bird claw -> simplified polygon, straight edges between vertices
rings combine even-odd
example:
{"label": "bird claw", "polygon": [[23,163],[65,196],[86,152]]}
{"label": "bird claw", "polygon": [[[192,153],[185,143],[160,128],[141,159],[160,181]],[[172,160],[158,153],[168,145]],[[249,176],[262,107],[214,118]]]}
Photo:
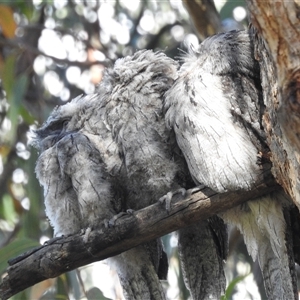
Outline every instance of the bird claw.
{"label": "bird claw", "polygon": [[132,215],[134,211],[133,209],[127,209],[126,212],[121,212],[115,215],[109,220],[107,221],[106,219],[105,223],[105,227],[107,228],[115,226],[115,224],[116,220],[126,215]]}
{"label": "bird claw", "polygon": [[200,191],[204,188],[206,187],[203,185],[199,185],[199,186],[189,189],[186,191],[186,197],[188,197],[197,192]]}
{"label": "bird claw", "polygon": [[158,200],[160,204],[165,204],[165,209],[166,207],[167,212],[169,212],[171,208],[171,203],[173,196],[177,194],[181,194],[184,198],[187,192],[186,189],[182,188],[179,189],[173,192],[169,192],[165,195],[163,196]]}
{"label": "bird claw", "polygon": [[85,229],[81,229],[81,235],[83,235],[83,239],[84,243],[87,243],[89,237],[92,230],[92,229],[93,228],[89,227]]}
{"label": "bird claw", "polygon": [[168,213],[170,211],[172,199],[174,195],[180,194],[182,195],[182,199],[184,199],[199,191],[205,187],[204,185],[200,185],[198,186],[187,190],[184,188],[180,188],[177,190],[173,192],[169,192],[158,200],[160,204],[164,204],[165,202],[165,207]]}

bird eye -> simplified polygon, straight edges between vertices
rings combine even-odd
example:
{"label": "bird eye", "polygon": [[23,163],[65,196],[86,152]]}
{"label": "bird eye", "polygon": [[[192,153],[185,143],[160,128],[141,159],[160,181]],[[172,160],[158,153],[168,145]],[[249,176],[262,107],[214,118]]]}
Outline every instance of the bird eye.
{"label": "bird eye", "polygon": [[64,130],[67,126],[69,122],[69,120],[65,120],[62,122],[62,126]]}

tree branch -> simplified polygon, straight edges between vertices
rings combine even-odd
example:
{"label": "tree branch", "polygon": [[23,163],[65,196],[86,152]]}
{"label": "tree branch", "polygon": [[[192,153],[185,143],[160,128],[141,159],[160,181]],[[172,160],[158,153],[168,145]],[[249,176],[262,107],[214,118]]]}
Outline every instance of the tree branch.
{"label": "tree branch", "polygon": [[220,17],[212,0],[182,0],[185,7],[191,17],[196,30],[201,40],[203,40],[207,37],[217,33],[222,32],[222,26]]}
{"label": "tree branch", "polygon": [[0,286],[0,295],[1,299],[6,299],[28,287],[48,278],[56,277],[63,273],[96,261],[102,260],[120,253],[145,242],[147,242],[181,228],[191,225],[196,222],[206,219],[215,214],[223,212],[248,200],[256,198],[270,192],[282,188],[272,179],[268,178],[259,184],[256,189],[249,191],[240,191],[218,194],[208,188],[202,188],[201,191],[184,200],[172,201],[171,209],[168,213],[162,204],[158,203],[117,219],[115,226],[111,228],[102,228],[95,230],[88,230],[84,233],[80,233],[66,237],[52,239],[46,244],[9,261],[9,266],[7,270],[7,274]]}
{"label": "tree branch", "polygon": [[51,55],[49,55],[41,51],[36,48],[31,46],[28,44],[24,42],[19,40],[17,41],[0,38],[0,45],[8,47],[22,50],[27,51],[37,56],[37,55],[41,55],[50,58],[57,63],[64,64],[81,67],[90,67],[94,65],[100,65],[107,66],[111,64],[111,62],[107,60],[101,61],[87,62],[71,61],[67,59],[61,59]]}
{"label": "tree branch", "polygon": [[299,1],[276,1],[268,0],[264,1],[254,0],[247,0],[252,24],[258,32],[258,38],[255,44],[257,57],[260,62],[261,70],[261,77],[264,96],[264,100],[265,110],[263,118],[268,144],[272,153],[273,171],[275,177],[278,182],[289,194],[300,209],[300,183],[299,179],[300,169],[300,70],[300,17],[300,10]]}

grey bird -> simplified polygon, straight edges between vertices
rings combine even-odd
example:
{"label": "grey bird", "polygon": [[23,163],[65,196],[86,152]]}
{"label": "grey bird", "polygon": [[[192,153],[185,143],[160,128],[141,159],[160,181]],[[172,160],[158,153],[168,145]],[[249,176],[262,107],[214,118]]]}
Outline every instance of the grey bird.
{"label": "grey bird", "polygon": [[[117,60],[113,68],[108,68],[100,85],[94,95],[76,98],[71,102],[54,110],[44,125],[36,131],[35,145],[40,152],[36,168],[37,177],[44,188],[46,213],[53,227],[56,236],[70,234],[95,227],[107,225],[113,216],[128,209],[137,210],[154,203],[170,191],[175,192],[181,188],[190,188],[195,186],[184,158],[176,142],[174,131],[166,126],[163,109],[165,92],[170,89],[177,77],[177,63],[162,53],[149,51],[139,51],[132,56]],[[218,232],[226,231],[224,224],[218,216],[181,231],[179,238],[179,247],[186,247],[187,252],[182,252],[181,259],[187,267],[190,261],[185,256],[194,255],[199,268],[195,274],[185,273],[193,281],[201,281],[198,287],[199,299],[204,299],[213,294],[217,299],[224,291],[225,285],[222,251],[224,242],[219,243]],[[159,279],[165,279],[167,274],[167,261],[159,239],[125,252],[108,260],[111,265],[117,270],[126,299],[166,299]],[[89,238],[86,233],[83,238]]]}
{"label": "grey bird", "polygon": [[[113,69],[108,69],[107,73],[97,91],[99,95],[108,94],[104,98],[102,115],[99,119],[104,118],[112,133],[114,141],[118,144],[120,153],[126,167],[119,173],[128,194],[126,198],[126,208],[138,209],[154,203],[170,191],[175,192],[182,188],[191,188],[195,186],[184,158],[176,142],[174,132],[166,126],[163,109],[164,101],[164,94],[172,85],[177,76],[177,63],[161,53],[154,53],[150,51],[139,51],[131,57],[127,57],[117,61]],[[227,233],[223,221],[216,216],[209,221],[203,222],[184,230],[180,236],[185,239],[183,243],[179,238],[179,246],[187,244],[189,250],[180,257],[184,260],[188,255],[195,255],[197,259],[198,269],[193,278],[202,282],[199,292],[202,296],[208,295],[214,286],[214,295],[218,298],[223,293],[225,286],[225,278],[223,268],[223,259],[219,256],[225,250],[219,250],[224,244],[220,244],[214,228],[218,228],[218,232]],[[195,237],[200,242],[201,246],[194,242]]]}
{"label": "grey bird", "polygon": [[[165,138],[165,134],[157,124],[164,124],[164,120],[157,110],[155,101],[159,101],[163,92],[170,87],[176,74],[176,64],[162,54],[155,54],[151,52],[141,52],[132,57],[117,61],[113,69],[108,69],[104,78],[95,95],[77,98],[65,105],[56,108],[42,127],[36,131],[35,145],[40,152],[36,167],[37,177],[44,189],[46,213],[54,229],[55,236],[66,235],[84,230],[88,233],[90,229],[107,225],[115,215],[127,209],[139,209],[154,203],[160,194],[152,193],[157,181],[164,180],[164,176],[173,176],[177,169],[165,174],[160,162],[164,159],[158,155],[160,145],[153,144],[147,141],[147,137],[143,134],[143,130],[150,130],[150,135]],[[161,241],[157,240],[130,250],[110,259],[110,264],[117,270],[126,299],[166,299],[159,278],[166,279],[167,269],[167,258],[163,251]],[[149,106],[149,111],[141,112],[138,103]],[[136,133],[140,133],[140,140],[136,139]],[[134,115],[139,111],[139,119]],[[149,167],[153,162],[154,170]],[[89,238],[86,233],[83,238]]]}
{"label": "grey bird", "polygon": [[[166,94],[165,101],[166,122],[175,132],[177,142],[186,160],[190,172],[195,182],[203,184],[220,193],[228,191],[248,190],[254,189],[256,184],[270,168],[269,151],[264,132],[262,119],[264,106],[262,96],[259,65],[254,57],[253,48],[252,33],[245,31],[234,31],[210,37],[200,44],[198,49],[194,50],[184,58],[184,62],[180,69],[178,78],[172,87]],[[223,213],[221,217],[228,223],[236,225],[243,234],[248,251],[254,260],[258,259],[262,272],[267,295],[269,299],[297,299],[297,291],[294,284],[295,280],[294,265],[290,263],[292,253],[288,253],[287,245],[286,224],[283,212],[284,207],[288,206],[288,196],[283,192],[270,194]],[[190,288],[194,299],[210,299],[200,297],[193,292],[200,283],[195,282]],[[191,257],[186,272],[196,273],[192,269],[194,257]]]}

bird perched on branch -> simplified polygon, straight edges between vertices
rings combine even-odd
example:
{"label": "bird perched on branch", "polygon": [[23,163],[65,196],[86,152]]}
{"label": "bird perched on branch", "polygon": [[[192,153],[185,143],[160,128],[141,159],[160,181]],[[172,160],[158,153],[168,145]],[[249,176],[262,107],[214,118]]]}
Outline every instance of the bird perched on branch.
{"label": "bird perched on branch", "polygon": [[[197,50],[188,55],[178,74],[177,63],[163,54],[150,51],[140,51],[116,62],[113,68],[108,68],[95,94],[91,96],[79,97],[55,110],[43,126],[37,131],[35,144],[41,150],[36,169],[37,177],[44,188],[46,211],[56,235],[69,234],[85,229],[107,225],[115,215],[128,209],[140,209],[162,199],[170,192],[191,188],[198,184],[204,184],[218,192],[255,188],[255,184],[269,166],[264,160],[268,153],[262,126],[262,100],[258,64],[254,61],[251,37],[247,32],[230,32],[212,37],[204,41]],[[221,215],[225,220],[238,226],[244,235],[248,250],[254,259],[258,258],[264,276],[267,293],[270,299],[291,299],[295,297],[292,283],[293,275],[290,268],[285,241],[285,221],[282,208],[285,197],[284,193],[266,195]],[[214,217],[179,231],[179,252],[186,284],[194,299],[219,299],[225,288],[225,280],[222,263],[226,255],[226,228],[220,217]],[[166,299],[159,279],[166,278],[167,264],[160,240],[156,240],[125,252],[108,260],[118,273],[126,299]]]}
{"label": "bird perched on branch", "polygon": [[[100,226],[116,214],[127,209],[139,209],[154,203],[170,191],[194,186],[186,163],[176,143],[174,132],[167,128],[163,112],[163,95],[172,85],[177,76],[177,63],[163,54],[150,51],[139,51],[133,55],[117,61],[113,68],[108,68],[95,95],[77,98],[68,104],[57,108],[42,127],[36,131],[36,146],[41,150],[36,169],[37,177],[44,188],[46,211],[56,235],[75,233],[81,229]],[[166,299],[159,279],[165,279],[167,271],[166,257],[162,248],[161,242],[159,240],[134,248],[108,260],[118,273],[126,299]],[[219,224],[226,231],[223,221],[216,217],[208,221],[201,222],[181,234],[180,245],[190,244],[186,255],[197,255],[198,269],[192,280],[202,282],[198,290],[203,300],[207,295],[221,296],[225,287],[225,280],[222,263],[220,245],[215,230]]]}
{"label": "bird perched on branch", "polygon": [[[163,169],[164,157],[160,155],[162,141],[167,138],[162,111],[158,106],[162,107],[161,95],[171,86],[176,75],[177,64],[161,53],[157,55],[150,51],[141,51],[133,56],[118,60],[113,69],[108,69],[95,95],[77,98],[65,105],[55,109],[44,125],[36,131],[35,144],[41,152],[36,165],[37,177],[44,188],[46,213],[53,227],[55,236],[76,233],[83,229],[94,228],[104,225],[117,214],[128,209],[139,209],[154,203],[161,195],[156,188],[161,180],[166,186],[164,192],[168,191],[177,170],[176,166],[169,171]],[[165,299],[164,292],[159,279],[166,279],[168,263],[167,258],[163,251],[161,241],[157,240],[135,248],[108,260],[117,270],[126,299]]]}
{"label": "bird perched on branch", "polygon": [[[177,142],[185,158],[194,181],[203,184],[220,193],[229,191],[254,189],[258,180],[271,167],[266,158],[270,155],[263,129],[262,116],[264,107],[260,82],[260,72],[258,62],[254,59],[252,34],[245,31],[238,32],[234,31],[213,36],[205,40],[198,48],[187,55],[179,72],[179,77],[166,94],[165,106],[167,123],[175,132]],[[291,262],[293,255],[287,250],[286,225],[283,208],[288,203],[286,193],[282,192],[269,194],[226,212],[221,215],[226,222],[236,225],[242,233],[248,250],[254,260],[258,259],[263,275],[267,295],[269,299],[297,299],[297,291],[295,287],[295,275],[294,266]],[[190,263],[186,268],[188,269],[194,264]]]}

